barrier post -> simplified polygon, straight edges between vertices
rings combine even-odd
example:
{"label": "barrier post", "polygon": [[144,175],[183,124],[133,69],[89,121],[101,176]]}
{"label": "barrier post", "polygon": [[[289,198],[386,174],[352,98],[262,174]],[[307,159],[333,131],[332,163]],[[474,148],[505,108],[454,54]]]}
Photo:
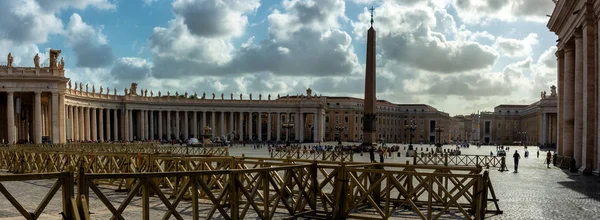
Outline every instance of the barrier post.
{"label": "barrier post", "polygon": [[73,215],[78,215],[78,213],[74,213],[75,210],[70,209],[74,207],[72,203],[74,196],[73,189],[74,191],[74,170],[73,166],[69,166],[67,167],[67,171],[68,173],[63,177],[64,179],[62,185],[62,193],[63,213],[64,219],[75,219]]}

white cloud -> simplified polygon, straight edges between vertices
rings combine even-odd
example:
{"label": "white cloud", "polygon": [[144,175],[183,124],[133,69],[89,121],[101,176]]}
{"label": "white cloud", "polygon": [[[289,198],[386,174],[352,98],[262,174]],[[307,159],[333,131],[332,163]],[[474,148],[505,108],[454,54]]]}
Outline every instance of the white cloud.
{"label": "white cloud", "polygon": [[202,0],[177,0],[173,2],[173,10],[186,26],[191,34],[203,37],[240,37],[244,32],[248,22],[248,18],[245,14],[255,10],[260,6],[259,0],[246,0],[242,1],[234,0],[216,0],[212,1]]}
{"label": "white cloud", "polygon": [[[491,67],[496,61],[498,54],[493,48],[471,41],[447,41],[445,34],[452,34],[456,32],[455,24],[446,12],[426,6],[418,5],[411,7],[402,6],[392,2],[384,2],[374,23],[378,34],[378,47],[381,54],[388,59],[396,60],[424,70],[447,73],[460,72]],[[369,24],[370,15],[365,9],[359,17],[359,21],[354,23],[354,33],[359,37],[363,37]],[[435,32],[434,29],[445,32]]]}
{"label": "white cloud", "polygon": [[75,13],[71,16],[65,32],[65,36],[77,57],[76,66],[81,67],[97,68],[106,66],[112,62],[114,58],[112,53],[112,49],[108,44],[106,37],[102,34],[101,29],[95,29],[84,22],[79,14]]}
{"label": "white cloud", "polygon": [[500,37],[496,38],[496,40],[493,47],[499,51],[502,55],[510,57],[521,57],[530,56],[533,51],[532,47],[538,43],[538,35],[534,33],[530,33],[525,38],[521,39],[517,39]]}
{"label": "white cloud", "polygon": [[549,21],[545,14],[550,14],[554,7],[554,3],[550,0],[453,0],[453,4],[458,14],[462,21],[468,24],[488,23],[491,21],[497,21],[514,22],[520,20],[543,23]]}

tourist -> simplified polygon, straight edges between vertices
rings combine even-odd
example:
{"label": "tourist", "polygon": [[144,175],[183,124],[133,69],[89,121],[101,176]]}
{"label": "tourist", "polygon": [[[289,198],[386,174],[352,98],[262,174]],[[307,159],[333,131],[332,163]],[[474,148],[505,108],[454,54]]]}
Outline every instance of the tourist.
{"label": "tourist", "polygon": [[[550,168],[550,163],[552,155],[550,151],[548,151],[546,155],[546,160],[547,168]],[[539,150],[538,152],[538,158],[539,156]]]}
{"label": "tourist", "polygon": [[374,149],[375,151],[374,147],[369,147],[369,149],[370,159],[371,163],[375,163]]}
{"label": "tourist", "polygon": [[537,158],[539,158],[540,153],[539,152],[539,148],[537,151]]}
{"label": "tourist", "polygon": [[517,150],[516,149],[514,155],[513,153],[514,162],[514,166],[515,170],[514,173],[517,173],[518,171],[518,165],[520,157],[520,156]]}

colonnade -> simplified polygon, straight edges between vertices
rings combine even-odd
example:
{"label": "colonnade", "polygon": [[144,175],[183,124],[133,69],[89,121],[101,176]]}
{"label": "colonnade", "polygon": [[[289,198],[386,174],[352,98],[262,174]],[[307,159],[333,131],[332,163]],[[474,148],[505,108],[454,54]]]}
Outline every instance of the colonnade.
{"label": "colonnade", "polygon": [[596,126],[597,118],[597,95],[596,88],[598,84],[597,80],[597,76],[595,55],[597,51],[597,40],[596,23],[592,21],[582,23],[581,27],[576,28],[571,38],[565,39],[565,43],[559,49],[556,53],[558,65],[558,82],[559,86],[558,97],[558,147],[557,152],[561,155],[567,156],[575,159],[576,165],[581,171],[588,172],[598,168],[597,135],[598,130]]}
{"label": "colonnade", "polygon": [[[207,136],[225,138],[229,140],[235,139],[239,141],[253,140],[258,141],[284,141],[293,135],[293,140],[302,141],[308,140],[315,142],[321,141],[324,135],[323,128],[324,112],[320,113],[316,111],[308,112],[242,111],[185,110],[155,110],[112,108],[89,106],[68,105],[66,108],[68,132],[68,139],[75,141],[100,141],[165,140],[178,139],[182,140]],[[293,129],[284,129],[284,124],[293,122]],[[207,126],[211,130],[204,130]]]}
{"label": "colonnade", "polygon": [[[49,141],[56,143],[67,141],[63,134],[65,133],[63,124],[64,116],[61,110],[65,98],[64,94],[53,91],[33,91],[33,103],[23,103],[23,100],[31,95],[31,92],[17,92],[10,91],[6,93],[7,100],[6,111],[6,116],[7,138],[6,143],[16,143],[20,140],[30,141],[37,144],[41,144],[44,136],[48,136]],[[47,97],[47,102],[42,103],[42,97]],[[15,97],[16,92],[19,98]]]}

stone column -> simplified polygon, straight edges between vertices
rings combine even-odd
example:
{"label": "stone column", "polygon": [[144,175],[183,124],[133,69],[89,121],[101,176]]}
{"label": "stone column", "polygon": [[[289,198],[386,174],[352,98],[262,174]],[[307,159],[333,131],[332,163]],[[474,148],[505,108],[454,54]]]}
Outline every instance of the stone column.
{"label": "stone column", "polygon": [[253,129],[252,131],[253,125],[253,112],[249,112],[248,123],[249,121],[248,132],[249,140],[252,141],[253,139]]}
{"label": "stone column", "polygon": [[154,111],[150,110],[148,110],[148,116],[150,116],[150,119],[148,123],[149,123],[148,128],[149,126],[148,131],[150,132],[150,136],[149,134],[148,139],[153,140],[154,140]]}
{"label": "stone column", "polygon": [[67,126],[69,127],[68,138],[66,139],[74,139],[73,134],[73,107],[71,106],[67,106],[67,112],[68,110],[67,116],[68,120],[68,124]]}
{"label": "stone column", "polygon": [[88,106],[85,111],[84,113],[85,117],[85,124],[86,140],[92,140],[91,131],[92,124],[91,123],[91,110]]}
{"label": "stone column", "polygon": [[123,109],[121,112],[121,116],[123,120],[122,119],[123,128],[123,132],[122,130],[124,140],[126,141],[130,140],[129,129],[129,110]]}
{"label": "stone column", "polygon": [[185,140],[189,138],[189,128],[188,117],[188,113],[187,111],[183,111],[184,116],[183,119],[183,139]]}
{"label": "stone column", "polygon": [[134,139],[133,122],[133,111],[135,110],[131,109],[129,110],[128,111],[129,117],[130,123],[129,121],[129,126],[130,140],[133,140]]}
{"label": "stone column", "polygon": [[277,122],[276,130],[277,134],[276,135],[277,141],[281,141],[281,136],[280,138],[281,132],[281,113],[279,112],[277,112],[277,117],[276,124]]}
{"label": "stone column", "polygon": [[303,142],[304,140],[305,120],[304,113],[301,112],[299,115],[299,120],[300,118],[299,125],[299,138],[298,138],[300,142]]}
{"label": "stone column", "polygon": [[192,133],[194,138],[198,138],[198,140],[201,140],[198,135],[198,126],[197,122],[198,120],[197,115],[197,111],[194,110],[193,112],[192,119]]}
{"label": "stone column", "polygon": [[149,140],[151,139],[150,134],[150,129],[149,112],[151,111],[147,110],[144,110],[144,115],[143,113],[144,119],[143,121],[144,125],[144,138],[145,140]]}
{"label": "stone column", "polygon": [[[229,134],[231,134],[235,132],[234,125],[234,112],[232,111],[230,112],[229,127]],[[229,136],[227,137],[231,137],[231,139],[232,141],[234,137]]]}
{"label": "stone column", "polygon": [[[114,128],[113,135],[113,141],[118,141],[119,139],[119,130],[118,115],[118,109],[114,109],[113,112],[113,124]],[[120,119],[123,120],[123,118]]]}
{"label": "stone column", "polygon": [[563,141],[562,145],[563,151],[563,155],[569,157],[573,157],[574,155],[573,143],[574,119],[574,109],[575,77],[575,53],[573,44],[566,44],[564,50],[565,61],[564,68],[564,92],[563,105],[564,103],[563,112],[563,126],[564,124],[563,133]]}
{"label": "stone column", "polygon": [[14,93],[12,92],[8,92],[7,95],[7,128],[8,132],[7,143],[12,144],[16,142],[15,139],[15,134],[14,107]]}
{"label": "stone column", "polygon": [[172,133],[171,126],[171,120],[170,115],[171,117],[171,111],[166,111],[166,123],[167,135],[166,139],[169,140],[171,140]]}
{"label": "stone column", "polygon": [[237,130],[238,130],[239,141],[243,141],[244,140],[243,135],[244,135],[243,124],[243,112],[239,112],[238,123],[239,123],[238,127],[239,126]]}
{"label": "stone column", "polygon": [[52,142],[55,143],[59,143],[61,142],[60,137],[60,128],[59,113],[60,115],[59,108],[59,96],[58,92],[53,92],[52,95],[52,111],[51,109],[52,115]]}
{"label": "stone column", "polygon": [[220,135],[223,136],[225,135],[225,125],[224,116],[225,112],[222,111],[218,113],[220,113]]}
{"label": "stone column", "polygon": [[216,126],[215,128],[216,124],[216,112],[214,111],[212,111],[211,116],[211,127],[212,137],[216,137],[217,136],[216,133],[217,135]]}
{"label": "stone column", "polygon": [[580,167],[582,164],[582,143],[583,135],[582,137],[583,127],[583,59],[584,61],[583,52],[584,48],[580,29],[576,29],[574,36],[575,38],[575,59],[574,96],[573,96],[575,105],[574,106],[574,120],[573,143],[574,154],[573,158],[575,159],[577,167]]}
{"label": "stone column", "polygon": [[97,123],[96,112],[96,108],[92,108],[91,111],[90,118],[91,116],[91,139],[94,141],[98,140],[97,139]]}
{"label": "stone column", "polygon": [[104,123],[106,122],[104,119],[104,109],[100,108],[98,110],[98,122],[99,120],[98,127],[98,138],[97,140],[101,142],[104,142]]}
{"label": "stone column", "polygon": [[34,123],[35,127],[34,134],[34,140],[35,144],[41,144],[42,142],[42,129],[41,100],[41,92],[37,91],[35,91],[34,108]]}
{"label": "stone column", "polygon": [[539,143],[543,144],[548,143],[548,114],[546,113],[541,113],[541,121],[542,125],[540,128],[540,133],[542,133],[538,136],[540,137]]}
{"label": "stone column", "polygon": [[563,105],[564,97],[564,63],[565,65],[564,56],[564,51],[561,49],[556,52],[555,54],[557,58],[557,79],[558,83],[557,94],[557,132],[556,153],[561,154],[559,155],[564,155],[564,148],[562,145],[563,133],[564,127],[563,122],[564,103]]}
{"label": "stone column", "polygon": [[202,114],[202,119],[200,129],[200,133],[201,135],[205,135],[204,128],[207,125],[206,120],[206,111],[203,111]]}
{"label": "stone column", "polygon": [[258,112],[257,119],[257,132],[258,136],[257,140],[260,141],[262,141],[262,112]]}
{"label": "stone column", "polygon": [[582,57],[583,67],[582,91],[583,95],[583,111],[582,144],[582,158],[581,160],[582,166],[580,170],[585,173],[591,173],[596,167],[594,161],[595,156],[594,151],[597,132],[597,117],[596,119],[597,109],[596,94],[597,83],[596,74],[597,76],[596,65],[597,56],[596,51],[596,36],[597,32],[596,25],[592,21],[584,20],[582,42],[584,48]]}
{"label": "stone column", "polygon": [[318,141],[319,128],[320,126],[319,124],[317,112],[316,112],[312,114],[313,128],[312,134],[313,138],[313,142],[317,143]]}
{"label": "stone column", "polygon": [[271,112],[267,112],[267,141],[270,141],[271,139],[271,135],[272,131],[271,126],[272,128],[271,123],[272,123],[271,120]]}
{"label": "stone column", "polygon": [[139,110],[138,113],[138,126],[139,124],[138,131],[139,131],[138,135],[138,139],[141,140],[145,140],[146,138],[146,133],[145,120],[146,122],[145,114],[145,110]]}
{"label": "stone column", "polygon": [[181,138],[180,135],[181,134],[180,131],[180,123],[179,116],[180,112],[179,111],[175,111],[175,133],[174,131],[176,139],[179,140]]}
{"label": "stone column", "polygon": [[163,139],[163,126],[162,122],[163,124],[162,117],[162,111],[158,110],[160,111],[157,111],[158,116],[157,121],[158,119],[158,140],[162,141]]}
{"label": "stone column", "polygon": [[[111,109],[107,109],[109,108],[105,109],[102,111],[106,111],[106,116],[103,122],[101,119],[101,124],[105,124],[105,134],[104,132],[105,137],[104,140],[106,141],[110,141],[111,139]],[[103,112],[102,114],[104,114]]]}
{"label": "stone column", "polygon": [[78,141],[82,139],[81,132],[80,133],[81,125],[81,119],[82,117],[80,115],[80,107],[76,106],[73,106],[74,120],[73,132],[74,134],[74,140],[76,140]]}

